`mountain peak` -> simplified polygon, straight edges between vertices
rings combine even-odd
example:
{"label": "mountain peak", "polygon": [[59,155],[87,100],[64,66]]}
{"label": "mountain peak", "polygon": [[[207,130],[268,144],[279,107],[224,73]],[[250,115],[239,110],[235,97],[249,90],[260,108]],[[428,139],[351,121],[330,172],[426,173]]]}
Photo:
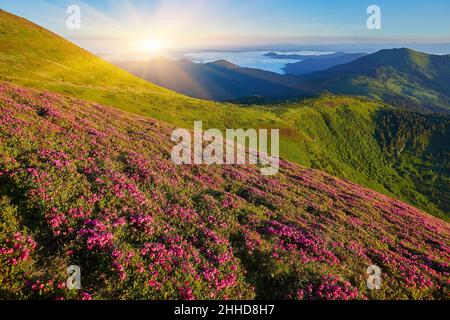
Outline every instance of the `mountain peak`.
{"label": "mountain peak", "polygon": [[379,54],[380,55],[386,55],[395,56],[406,57],[415,56],[413,55],[427,56],[428,54],[417,51],[409,48],[403,47],[402,48],[384,49],[380,50],[373,55],[375,55]]}
{"label": "mountain peak", "polygon": [[240,68],[240,67],[226,60],[223,59],[212,62],[206,64],[210,66],[214,66],[224,68],[235,69]]}

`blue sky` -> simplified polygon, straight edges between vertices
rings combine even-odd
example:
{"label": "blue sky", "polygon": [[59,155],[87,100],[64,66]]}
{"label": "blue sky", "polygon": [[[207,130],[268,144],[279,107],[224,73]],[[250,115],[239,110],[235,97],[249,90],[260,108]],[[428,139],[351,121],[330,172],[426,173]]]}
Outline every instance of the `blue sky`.
{"label": "blue sky", "polygon": [[[309,43],[314,44],[345,43],[415,43],[450,42],[450,1],[446,0],[369,0],[341,0],[337,1],[311,0],[125,0],[3,0],[0,4],[0,8],[29,19],[93,51],[104,50],[109,51],[150,39],[174,48],[195,47],[234,46],[283,43]],[[78,30],[68,30],[66,26],[66,8],[72,4],[78,4],[82,11],[82,28]],[[373,4],[380,6],[382,15],[382,29],[370,31],[366,27],[367,7]]]}

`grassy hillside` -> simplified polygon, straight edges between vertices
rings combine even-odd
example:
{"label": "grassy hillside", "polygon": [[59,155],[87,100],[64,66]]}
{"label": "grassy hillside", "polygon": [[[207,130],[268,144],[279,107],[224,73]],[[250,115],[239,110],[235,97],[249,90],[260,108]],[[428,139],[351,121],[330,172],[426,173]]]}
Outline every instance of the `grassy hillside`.
{"label": "grassy hillside", "polygon": [[314,73],[305,77],[305,82],[310,84],[314,90],[325,90],[330,92],[342,94],[361,95],[383,100],[388,103],[411,110],[428,111],[450,112],[450,59],[450,55],[431,55],[404,48],[398,49],[382,50],[374,54],[368,55],[350,63],[337,66],[325,71]]}
{"label": "grassy hillside", "polygon": [[342,178],[346,178],[408,202],[436,215],[447,217],[450,211],[447,198],[442,199],[440,192],[435,192],[437,186],[448,188],[449,167],[427,155],[427,175],[416,168],[422,159],[412,154],[412,158],[406,158],[402,164],[395,161],[377,138],[377,113],[383,110],[393,111],[380,104],[366,99],[328,96],[318,99],[284,105],[244,107],[193,99],[159,87],[139,79],[109,64],[35,24],[0,10],[0,78],[27,86],[45,89],[119,108],[134,113],[165,121],[174,125],[191,128],[194,120],[204,120],[204,128],[281,128],[281,154],[285,158],[307,166],[317,168]]}
{"label": "grassy hillside", "polygon": [[[413,204],[445,219],[449,218],[450,165],[448,161],[450,154],[448,143],[450,139],[450,117],[442,115],[426,115],[414,113],[406,113],[418,118],[422,125],[410,120],[401,112],[391,108],[381,107],[378,103],[360,99],[330,96],[280,107],[279,116],[293,128],[290,132],[285,132],[282,148],[283,154],[287,154],[289,159],[314,168],[318,168],[334,175],[346,178],[384,193],[394,195],[398,198]],[[395,125],[390,125],[381,119],[391,116],[399,122]],[[420,145],[411,143],[405,148],[405,141],[415,139],[422,141]],[[393,141],[389,147],[381,136],[381,132]]]}
{"label": "grassy hillside", "polygon": [[426,116],[422,114],[400,111],[393,112],[379,111],[377,115],[377,138],[384,150],[388,153],[388,157],[400,173],[416,172],[409,176],[416,190],[429,195],[432,202],[443,208],[444,212],[450,212],[450,117],[436,114]]}
{"label": "grassy hillside", "polygon": [[241,117],[243,123],[261,120],[271,122],[273,117],[269,114],[256,113],[251,110],[246,111],[231,105],[223,105],[202,100],[193,99],[152,84],[133,76],[93,55],[60,37],[31,22],[0,10],[0,78],[17,83],[37,88],[41,88],[117,107],[123,110],[160,119],[177,125],[192,126],[193,121],[203,119],[213,127],[223,127],[222,123],[237,114]]}
{"label": "grassy hillside", "polygon": [[[47,92],[36,91],[0,82],[0,297],[5,298],[42,299],[365,299],[447,299],[449,295],[448,275],[450,232],[449,224],[389,197],[321,172],[282,161],[280,174],[264,178],[256,166],[177,166],[170,160],[172,127],[164,123],[97,104]],[[382,290],[366,290],[366,269],[374,263],[382,269]],[[80,265],[82,272],[82,291],[66,289],[67,265]]]}

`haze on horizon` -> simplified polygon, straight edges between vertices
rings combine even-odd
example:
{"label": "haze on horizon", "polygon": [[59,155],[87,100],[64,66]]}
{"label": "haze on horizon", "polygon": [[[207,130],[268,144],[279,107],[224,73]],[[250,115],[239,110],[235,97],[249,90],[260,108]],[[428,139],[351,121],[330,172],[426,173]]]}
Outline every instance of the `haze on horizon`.
{"label": "haze on horizon", "polygon": [[[450,49],[450,2],[446,0],[422,1],[357,0],[337,1],[317,0],[313,2],[304,0],[194,0],[190,1],[176,0],[87,0],[83,1],[71,0],[23,0],[19,1],[7,0],[0,3],[0,8],[28,19],[53,31],[94,53],[118,54],[132,50],[188,50],[221,48],[225,49],[248,48],[286,48],[298,45],[316,47],[331,45],[344,47],[373,46],[407,44],[435,45],[445,47],[444,51]],[[380,6],[382,15],[382,29],[369,31],[366,26],[367,7],[373,4]],[[69,30],[66,25],[68,15],[66,11],[69,5],[78,5],[81,9],[82,26],[80,30]]]}

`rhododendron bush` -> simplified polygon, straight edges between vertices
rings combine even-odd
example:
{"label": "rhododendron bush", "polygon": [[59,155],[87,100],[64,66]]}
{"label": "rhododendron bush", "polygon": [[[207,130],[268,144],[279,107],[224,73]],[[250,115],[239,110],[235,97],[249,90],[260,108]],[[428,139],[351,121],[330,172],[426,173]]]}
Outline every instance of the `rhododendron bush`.
{"label": "rhododendron bush", "polygon": [[[112,108],[49,93],[29,90],[6,83],[0,83],[0,294],[1,298],[60,299],[417,299],[449,299],[450,227],[447,223],[391,198],[320,172],[282,161],[279,174],[271,177],[261,176],[258,166],[177,166],[170,161],[172,127],[157,121],[121,112]],[[378,265],[383,273],[381,290],[367,290],[366,271],[370,265]],[[66,289],[67,269],[71,264],[81,266],[81,287],[79,291]]]}

